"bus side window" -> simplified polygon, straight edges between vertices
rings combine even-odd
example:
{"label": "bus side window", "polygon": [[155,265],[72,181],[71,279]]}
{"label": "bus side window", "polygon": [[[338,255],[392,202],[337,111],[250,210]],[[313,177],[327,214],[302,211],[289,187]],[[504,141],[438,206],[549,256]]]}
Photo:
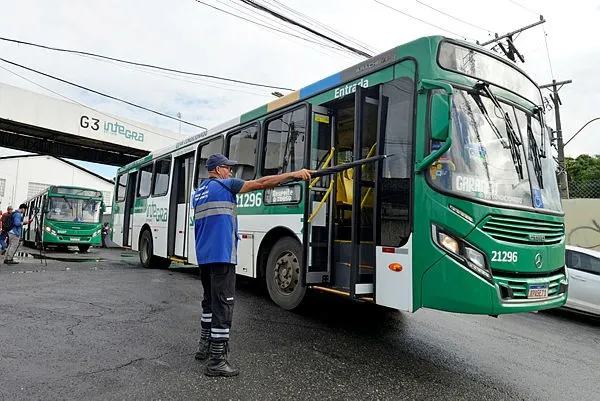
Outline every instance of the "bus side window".
{"label": "bus side window", "polygon": [[198,150],[197,154],[200,156],[197,159],[195,173],[195,183],[194,188],[197,188],[204,179],[208,178],[208,172],[206,168],[206,162],[208,158],[211,154],[221,153],[223,145],[223,137],[220,136],[207,143],[201,144],[198,146]]}
{"label": "bus side window", "polygon": [[149,196],[151,191],[152,174],[154,162],[149,164],[144,166],[140,170],[140,174],[138,182],[137,195],[140,198],[144,198]]}
{"label": "bus side window", "polygon": [[266,132],[264,155],[264,163],[262,171],[262,176],[277,174],[294,171],[304,167],[304,146],[306,131],[306,106],[302,107],[286,113],[275,118],[267,122]]}
{"label": "bus side window", "polygon": [[124,201],[126,196],[126,187],[128,179],[128,175],[126,174],[122,174],[118,177],[117,182],[117,190],[116,201],[119,202]]}
{"label": "bus side window", "polygon": [[163,196],[168,192],[171,167],[171,158],[169,157],[167,158],[161,159],[156,162],[153,178],[152,188],[152,196]]}
{"label": "bus side window", "polygon": [[234,170],[234,177],[246,180],[254,179],[256,174],[256,151],[258,135],[258,125],[252,125],[230,135],[228,141],[226,152],[226,155],[229,159],[237,161],[237,165]]}

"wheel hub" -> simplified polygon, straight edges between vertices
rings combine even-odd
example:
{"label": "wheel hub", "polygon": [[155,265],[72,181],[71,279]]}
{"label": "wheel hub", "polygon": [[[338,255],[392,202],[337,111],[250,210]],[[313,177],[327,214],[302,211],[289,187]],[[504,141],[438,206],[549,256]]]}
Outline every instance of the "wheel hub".
{"label": "wheel hub", "polygon": [[279,289],[284,292],[288,293],[293,291],[298,281],[299,265],[298,260],[295,255],[290,252],[286,252],[277,259],[275,269],[275,280]]}

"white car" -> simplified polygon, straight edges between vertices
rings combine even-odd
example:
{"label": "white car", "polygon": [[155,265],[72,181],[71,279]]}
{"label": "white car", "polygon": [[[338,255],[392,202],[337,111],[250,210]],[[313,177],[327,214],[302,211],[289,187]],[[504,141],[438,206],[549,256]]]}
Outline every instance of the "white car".
{"label": "white car", "polygon": [[564,307],[596,315],[600,315],[600,252],[594,250],[568,245],[566,247],[566,264],[568,269],[569,281],[568,298]]}

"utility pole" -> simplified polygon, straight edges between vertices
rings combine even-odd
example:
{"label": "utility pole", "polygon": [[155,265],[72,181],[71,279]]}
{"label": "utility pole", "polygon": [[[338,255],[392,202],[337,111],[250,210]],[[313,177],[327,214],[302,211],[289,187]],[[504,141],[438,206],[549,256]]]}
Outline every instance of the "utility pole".
{"label": "utility pole", "polygon": [[[536,22],[529,25],[513,31],[506,34],[502,35],[495,34],[495,38],[485,42],[481,43],[477,40],[477,44],[481,46],[486,46],[493,43],[497,42],[496,46],[492,47],[493,51],[497,45],[502,51],[511,61],[516,62],[518,58],[523,64],[525,61],[524,57],[519,53],[514,44],[514,41],[517,35],[524,31],[544,23],[547,22],[541,14],[540,19]],[[500,42],[502,39],[506,39],[506,44],[504,45]]]}
{"label": "utility pole", "polygon": [[550,96],[554,106],[556,129],[555,128],[558,158],[558,165],[559,165],[557,174],[560,193],[562,198],[569,198],[568,182],[564,159],[564,146],[559,106],[562,105],[558,92],[564,85],[572,83],[572,80],[567,80],[558,82],[554,79],[552,83],[540,86],[540,89],[546,88],[551,89],[552,93]]}

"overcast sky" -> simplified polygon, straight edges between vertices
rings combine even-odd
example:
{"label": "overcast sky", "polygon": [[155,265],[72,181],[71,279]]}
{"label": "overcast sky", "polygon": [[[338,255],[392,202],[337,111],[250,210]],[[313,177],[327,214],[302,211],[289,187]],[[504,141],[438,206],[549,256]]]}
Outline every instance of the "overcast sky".
{"label": "overcast sky", "polygon": [[[297,31],[280,21],[276,22],[245,8],[237,0],[201,0],[207,4],[281,30],[306,37],[301,39],[265,28],[229,15],[194,0],[0,0],[0,36],[52,46],[80,50],[143,63],[289,88],[300,88],[361,61],[363,57],[333,49],[313,36]],[[527,61],[521,67],[539,84],[572,79],[560,92],[562,101],[561,116],[566,140],[591,118],[600,117],[600,80],[596,71],[600,63],[600,49],[594,35],[600,21],[600,1],[579,0],[568,6],[563,2],[536,0],[452,0],[379,0],[384,3],[431,24],[424,23],[383,6],[374,0],[256,0],[272,8],[287,6],[361,43],[377,53],[422,36],[441,34],[446,36],[485,41],[495,33],[503,34],[538,21],[541,13],[548,22],[521,34],[515,43]],[[0,57],[13,61],[173,116],[181,112],[182,119],[207,127],[212,127],[274,99],[272,89],[230,84],[208,79],[193,79],[70,54],[61,53],[0,41]],[[56,97],[38,84],[93,108],[186,134],[198,133],[197,128],[166,119],[0,62],[0,82],[17,86]],[[600,154],[600,121],[588,125],[565,149],[566,155],[574,157],[582,153]],[[115,169],[84,164],[102,174],[113,176]],[[443,15],[429,7],[437,9],[463,21]],[[29,82],[13,74],[17,73],[34,82]],[[548,117],[553,126],[554,117],[551,111]],[[543,30],[547,33],[548,55]]]}

